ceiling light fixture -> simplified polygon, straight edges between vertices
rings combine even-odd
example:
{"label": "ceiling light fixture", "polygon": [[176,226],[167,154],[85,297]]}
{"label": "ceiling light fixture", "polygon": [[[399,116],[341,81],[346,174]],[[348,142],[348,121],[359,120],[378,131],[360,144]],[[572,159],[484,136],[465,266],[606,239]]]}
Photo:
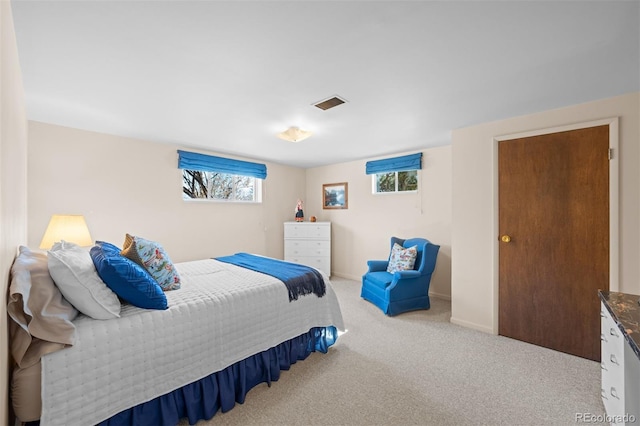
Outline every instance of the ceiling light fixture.
{"label": "ceiling light fixture", "polygon": [[297,127],[293,126],[282,132],[277,134],[278,137],[284,140],[291,142],[298,142],[303,140],[307,138],[312,135],[312,132],[303,130]]}

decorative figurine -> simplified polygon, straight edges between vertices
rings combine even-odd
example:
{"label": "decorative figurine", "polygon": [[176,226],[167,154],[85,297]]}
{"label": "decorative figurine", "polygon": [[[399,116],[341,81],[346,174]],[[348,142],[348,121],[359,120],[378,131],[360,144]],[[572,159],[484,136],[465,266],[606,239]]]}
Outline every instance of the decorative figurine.
{"label": "decorative figurine", "polygon": [[297,202],[295,210],[295,221],[298,222],[303,222],[304,218],[303,207],[303,203],[301,199],[298,199]]}

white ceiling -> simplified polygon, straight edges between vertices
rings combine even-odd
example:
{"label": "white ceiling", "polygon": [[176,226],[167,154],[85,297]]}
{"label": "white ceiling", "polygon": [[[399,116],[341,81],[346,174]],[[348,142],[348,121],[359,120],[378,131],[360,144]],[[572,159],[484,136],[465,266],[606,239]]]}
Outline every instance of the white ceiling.
{"label": "white ceiling", "polygon": [[[450,143],[451,129],[551,109],[640,90],[640,3],[636,1],[510,1],[183,1],[55,1],[12,0],[12,4],[29,119],[84,129],[207,150],[302,167],[309,167],[408,152]],[[291,144],[274,136],[293,124],[315,133],[305,141]],[[311,104],[337,94],[349,102],[324,112]]]}

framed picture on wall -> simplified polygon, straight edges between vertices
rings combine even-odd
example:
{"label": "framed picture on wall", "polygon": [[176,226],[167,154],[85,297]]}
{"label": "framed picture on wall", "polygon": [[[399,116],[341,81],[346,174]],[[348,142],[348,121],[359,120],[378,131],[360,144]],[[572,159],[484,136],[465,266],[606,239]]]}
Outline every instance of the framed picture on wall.
{"label": "framed picture on wall", "polygon": [[341,183],[323,184],[322,193],[323,209],[348,209],[348,182],[343,182]]}

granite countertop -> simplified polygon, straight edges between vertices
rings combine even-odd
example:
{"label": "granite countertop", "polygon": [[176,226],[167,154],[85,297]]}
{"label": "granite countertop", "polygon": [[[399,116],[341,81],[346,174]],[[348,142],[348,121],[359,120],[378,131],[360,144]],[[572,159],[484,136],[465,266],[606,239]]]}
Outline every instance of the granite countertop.
{"label": "granite countertop", "polygon": [[625,338],[636,355],[640,360],[640,305],[638,302],[640,296],[617,292],[599,291],[599,296],[622,332]]}

